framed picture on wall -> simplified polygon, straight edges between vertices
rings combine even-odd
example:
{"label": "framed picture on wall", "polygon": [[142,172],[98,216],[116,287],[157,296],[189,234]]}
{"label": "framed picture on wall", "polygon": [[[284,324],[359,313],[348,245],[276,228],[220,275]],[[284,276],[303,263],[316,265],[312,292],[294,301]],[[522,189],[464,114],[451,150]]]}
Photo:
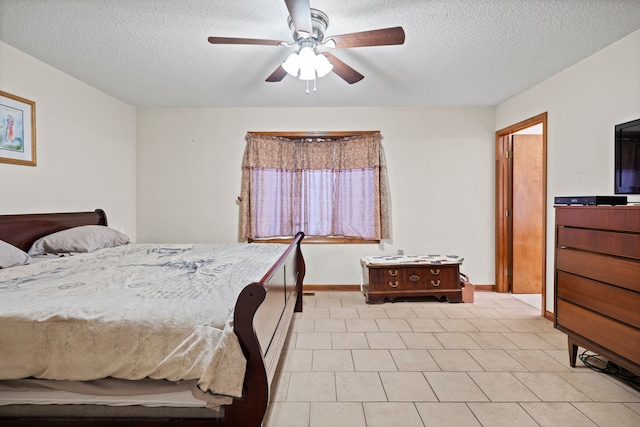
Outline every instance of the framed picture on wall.
{"label": "framed picture on wall", "polygon": [[36,166],[35,110],[35,102],[1,91],[0,92],[0,162],[22,165],[32,166]]}

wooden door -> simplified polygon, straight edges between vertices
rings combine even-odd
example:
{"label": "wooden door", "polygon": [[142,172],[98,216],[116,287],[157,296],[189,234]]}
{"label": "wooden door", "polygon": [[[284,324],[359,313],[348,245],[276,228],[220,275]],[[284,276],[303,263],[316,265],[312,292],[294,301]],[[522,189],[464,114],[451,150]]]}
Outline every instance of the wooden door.
{"label": "wooden door", "polygon": [[512,293],[533,294],[542,293],[544,260],[543,257],[544,224],[543,161],[543,143],[541,134],[515,134],[511,136],[512,164],[512,213],[511,266],[510,289]]}
{"label": "wooden door", "polygon": [[[543,316],[552,319],[552,313],[546,310],[546,198],[546,145],[547,113],[543,113],[500,130],[496,131],[496,202],[495,263],[495,291],[500,292],[513,292],[512,284],[513,270],[513,194],[520,195],[523,190],[516,188],[514,191],[513,174],[513,159],[511,155],[512,135],[538,124],[542,125],[541,147],[542,151],[540,162],[542,182],[540,186],[541,196],[540,220],[543,232],[541,239],[541,256],[539,260],[530,259],[540,266],[541,276],[541,286],[536,292],[541,294]],[[517,288],[515,292],[524,292]],[[519,259],[528,259],[518,256]]]}

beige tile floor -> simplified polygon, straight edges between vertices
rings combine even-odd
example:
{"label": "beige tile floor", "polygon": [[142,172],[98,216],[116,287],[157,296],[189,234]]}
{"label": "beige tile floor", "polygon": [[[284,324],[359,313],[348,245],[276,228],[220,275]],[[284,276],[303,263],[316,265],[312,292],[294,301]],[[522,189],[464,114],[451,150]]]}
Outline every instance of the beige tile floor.
{"label": "beige tile floor", "polygon": [[269,427],[309,426],[314,427],[337,426],[353,427],[472,426],[610,426],[615,427],[640,426],[640,392],[610,376],[592,371],[579,361],[575,369],[569,366],[565,335],[553,328],[552,322],[542,317],[539,310],[508,294],[476,291],[474,304],[453,304],[435,301],[415,301],[367,305],[362,294],[355,292],[318,292],[313,295],[304,295],[304,313],[296,314],[276,377],[265,425]]}

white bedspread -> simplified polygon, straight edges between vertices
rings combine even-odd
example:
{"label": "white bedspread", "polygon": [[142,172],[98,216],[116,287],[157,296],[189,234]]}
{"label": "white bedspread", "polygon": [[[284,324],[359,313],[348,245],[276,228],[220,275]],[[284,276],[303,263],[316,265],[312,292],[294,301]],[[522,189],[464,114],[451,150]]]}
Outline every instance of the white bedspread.
{"label": "white bedspread", "polygon": [[145,378],[177,380],[197,380],[200,389],[216,394],[240,397],[246,362],[232,328],[233,308],[238,295],[244,286],[260,279],[283,253],[288,245],[244,244],[218,245],[209,244],[179,245],[130,244],[87,254],[80,254],[13,268],[0,270],[0,379],[37,378],[67,380],[90,380],[110,377],[135,380]]}

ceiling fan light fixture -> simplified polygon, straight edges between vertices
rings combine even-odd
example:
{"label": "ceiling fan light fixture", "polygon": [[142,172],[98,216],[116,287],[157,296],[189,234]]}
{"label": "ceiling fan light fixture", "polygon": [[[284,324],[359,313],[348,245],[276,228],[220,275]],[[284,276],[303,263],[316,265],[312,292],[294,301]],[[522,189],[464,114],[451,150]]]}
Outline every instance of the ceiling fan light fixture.
{"label": "ceiling fan light fixture", "polygon": [[289,74],[293,76],[297,77],[301,67],[301,62],[300,58],[298,54],[294,52],[288,56],[287,60],[282,64],[283,69]]}
{"label": "ceiling fan light fixture", "polygon": [[325,55],[321,54],[317,54],[314,59],[314,66],[318,77],[323,77],[333,70],[333,65],[329,61]]}
{"label": "ceiling fan light fixture", "polygon": [[316,54],[315,49],[309,46],[305,46],[300,49],[299,53],[292,53],[282,65],[282,68],[290,75],[298,78],[302,80],[314,80],[318,77],[322,77],[328,74],[334,68],[325,55],[320,54]]}
{"label": "ceiling fan light fixture", "polygon": [[312,62],[315,55],[314,49],[308,46],[305,46],[300,49],[299,54],[300,60],[304,63],[308,63]]}

